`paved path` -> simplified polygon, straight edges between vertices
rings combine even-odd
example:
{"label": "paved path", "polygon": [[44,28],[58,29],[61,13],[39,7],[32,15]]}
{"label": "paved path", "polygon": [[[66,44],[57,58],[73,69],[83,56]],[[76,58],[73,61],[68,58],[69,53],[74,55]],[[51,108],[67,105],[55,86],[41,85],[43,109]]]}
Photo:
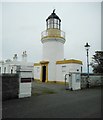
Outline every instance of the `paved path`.
{"label": "paved path", "polygon": [[3,118],[97,118],[101,117],[101,89],[99,88],[95,88],[85,89],[77,91],[73,91],[65,90],[65,89],[64,85],[55,84],[47,83],[40,83],[34,82],[33,85],[33,90],[32,94],[33,94],[31,98],[16,99],[4,101],[3,104]]}

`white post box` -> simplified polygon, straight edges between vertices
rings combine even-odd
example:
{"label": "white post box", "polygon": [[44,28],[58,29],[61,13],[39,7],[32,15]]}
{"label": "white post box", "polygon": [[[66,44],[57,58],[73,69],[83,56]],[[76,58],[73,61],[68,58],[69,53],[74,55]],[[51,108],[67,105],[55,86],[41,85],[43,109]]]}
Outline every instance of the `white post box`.
{"label": "white post box", "polygon": [[81,74],[77,72],[70,72],[69,75],[70,73],[69,78],[69,89],[72,90],[77,90],[81,89]]}
{"label": "white post box", "polygon": [[19,98],[30,97],[31,96],[32,84],[32,71],[28,69],[24,68],[26,69],[22,69],[22,67],[19,72]]}

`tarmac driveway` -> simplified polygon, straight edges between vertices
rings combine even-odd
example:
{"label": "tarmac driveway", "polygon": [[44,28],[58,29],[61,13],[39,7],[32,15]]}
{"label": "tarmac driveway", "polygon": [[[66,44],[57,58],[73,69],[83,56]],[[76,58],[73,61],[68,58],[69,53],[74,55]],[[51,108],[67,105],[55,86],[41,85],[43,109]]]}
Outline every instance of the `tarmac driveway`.
{"label": "tarmac driveway", "polygon": [[65,86],[63,85],[58,84],[54,83],[53,84],[49,83],[43,83],[33,82],[32,97],[28,98],[18,99],[14,99],[5,101],[2,103],[3,109],[2,114],[3,112],[3,118],[100,118],[101,116],[101,88],[99,87],[92,88],[88,89],[84,89],[76,91],[65,90]]}

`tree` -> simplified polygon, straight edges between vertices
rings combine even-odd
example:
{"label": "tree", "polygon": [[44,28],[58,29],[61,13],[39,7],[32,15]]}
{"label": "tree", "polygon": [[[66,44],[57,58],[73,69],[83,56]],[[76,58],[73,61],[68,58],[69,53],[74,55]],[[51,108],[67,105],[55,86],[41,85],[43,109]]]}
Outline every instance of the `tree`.
{"label": "tree", "polygon": [[91,67],[92,66],[94,74],[95,73],[103,73],[103,51],[96,51],[94,56],[93,54],[91,65],[90,63]]}

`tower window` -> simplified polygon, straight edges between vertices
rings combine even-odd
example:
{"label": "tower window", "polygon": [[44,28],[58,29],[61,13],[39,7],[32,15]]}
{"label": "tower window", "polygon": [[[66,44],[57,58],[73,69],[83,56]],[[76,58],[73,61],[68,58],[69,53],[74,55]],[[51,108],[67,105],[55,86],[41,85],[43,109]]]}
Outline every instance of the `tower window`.
{"label": "tower window", "polygon": [[60,21],[58,19],[54,19],[52,18],[48,20],[47,23],[47,29],[50,28],[56,28],[60,29]]}
{"label": "tower window", "polygon": [[6,67],[4,67],[4,73],[6,73]]}
{"label": "tower window", "polygon": [[51,25],[52,24],[54,23],[54,19],[50,19],[49,21]]}
{"label": "tower window", "polygon": [[47,25],[47,29],[50,28],[55,28],[60,29],[60,25],[61,21],[59,17],[56,15],[55,10],[56,9],[54,9],[52,14],[46,19]]}

